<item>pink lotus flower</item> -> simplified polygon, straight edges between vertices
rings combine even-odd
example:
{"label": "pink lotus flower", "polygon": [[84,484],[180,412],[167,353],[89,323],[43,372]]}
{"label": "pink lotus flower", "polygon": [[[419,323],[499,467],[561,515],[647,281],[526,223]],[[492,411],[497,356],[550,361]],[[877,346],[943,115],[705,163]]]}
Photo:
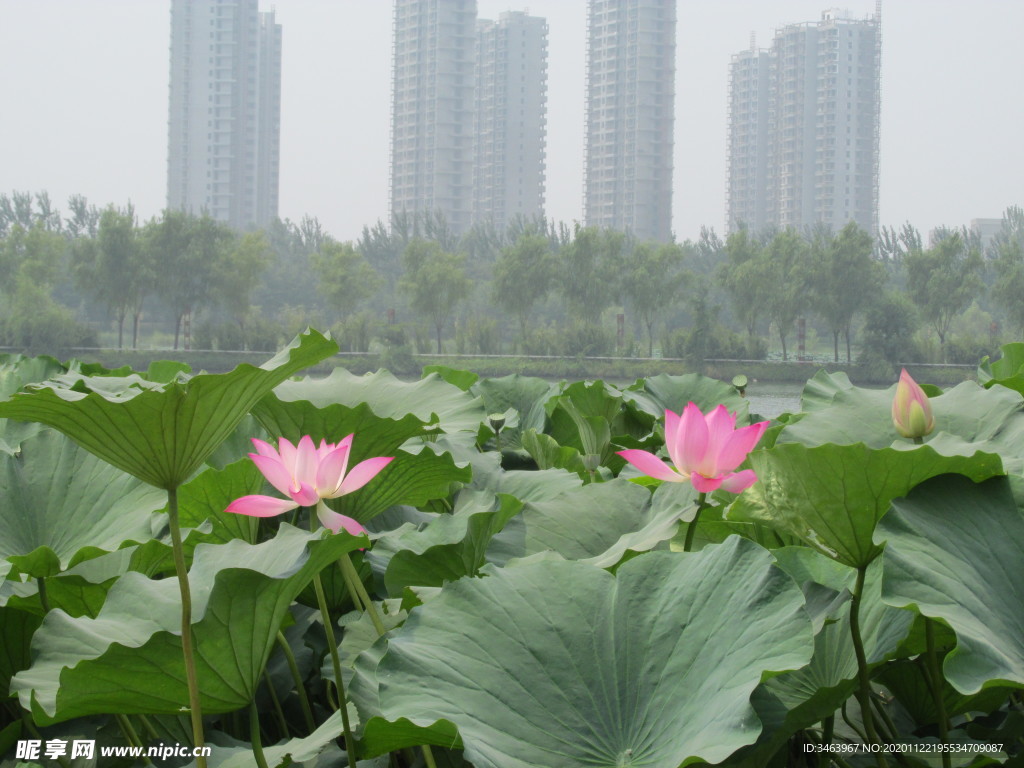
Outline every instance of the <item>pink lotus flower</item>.
{"label": "pink lotus flower", "polygon": [[758,480],[753,470],[734,471],[744,460],[760,439],[768,425],[766,421],[738,429],[735,428],[736,417],[728,412],[724,405],[719,405],[705,416],[696,404],[689,402],[681,416],[666,409],[665,426],[665,445],[673,466],[668,466],[652,453],[637,449],[624,450],[617,453],[649,477],[671,482],[691,482],[699,493],[708,493],[720,488],[733,493],[740,493]]}
{"label": "pink lotus flower", "polygon": [[257,517],[275,516],[302,506],[316,506],[319,520],[327,528],[336,533],[343,528],[355,536],[366,531],[356,520],[332,511],[324,504],[323,499],[340,497],[361,488],[380,472],[395,457],[378,457],[364,460],[348,471],[348,462],[354,435],[350,434],[335,445],[322,440],[317,448],[309,436],[302,437],[297,447],[285,438],[280,438],[278,450],[266,442],[256,439],[252,440],[257,452],[249,455],[266,479],[279,491],[290,498],[284,499],[261,495],[251,495],[239,498],[229,505],[225,511]]}
{"label": "pink lotus flower", "polygon": [[892,406],[892,418],[894,426],[901,436],[908,438],[920,438],[929,434],[934,430],[935,420],[928,397],[906,370],[902,369]]}

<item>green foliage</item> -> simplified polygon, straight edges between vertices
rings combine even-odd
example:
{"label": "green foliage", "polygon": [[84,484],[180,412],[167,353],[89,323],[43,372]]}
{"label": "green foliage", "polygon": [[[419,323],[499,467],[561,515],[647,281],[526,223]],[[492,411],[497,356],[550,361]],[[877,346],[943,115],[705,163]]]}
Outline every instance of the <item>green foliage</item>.
{"label": "green foliage", "polygon": [[361,301],[374,294],[381,286],[381,279],[375,270],[351,243],[339,243],[331,241],[324,244],[320,250],[311,256],[311,265],[317,277],[317,289],[345,319],[352,314]]}
{"label": "green foliage", "polygon": [[436,331],[437,353],[441,353],[441,334],[456,305],[469,295],[471,283],[465,272],[465,256],[443,251],[439,243],[416,239],[408,245],[403,254],[404,273],[400,285],[409,297],[412,309],[419,314],[427,317],[432,323]]}
{"label": "green foliage", "polygon": [[636,246],[627,261],[623,285],[623,291],[633,311],[643,322],[648,334],[648,357],[653,355],[653,327],[656,321],[667,313],[692,278],[683,266],[684,249],[676,244],[641,243]]}
{"label": "green foliage", "polygon": [[582,326],[596,326],[601,315],[619,295],[618,277],[625,259],[626,243],[624,234],[609,230],[600,230],[594,227],[577,228],[572,243],[557,253],[556,280],[570,316]]}

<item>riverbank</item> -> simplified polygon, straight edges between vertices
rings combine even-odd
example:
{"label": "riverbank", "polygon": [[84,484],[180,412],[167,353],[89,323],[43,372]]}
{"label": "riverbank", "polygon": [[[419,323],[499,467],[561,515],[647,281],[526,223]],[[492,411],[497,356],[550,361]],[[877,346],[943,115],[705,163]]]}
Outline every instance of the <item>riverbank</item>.
{"label": "riverbank", "polygon": [[[891,383],[898,378],[900,368],[877,364],[869,366],[821,361],[707,360],[703,365],[693,366],[680,359],[662,358],[565,357],[474,355],[352,354],[338,354],[311,370],[310,374],[327,373],[338,365],[358,375],[384,368],[399,376],[419,376],[426,365],[439,365],[468,370],[485,377],[496,377],[514,373],[552,379],[599,379],[625,381],[666,373],[675,375],[696,372],[727,381],[740,374],[762,382],[803,383],[821,370],[846,373],[853,383],[860,385],[882,385]],[[194,371],[225,372],[242,363],[258,365],[266,361],[270,353],[256,352],[157,350],[114,350],[91,349],[70,351],[70,355],[87,362],[96,362],[110,368],[129,365],[136,370],[145,370],[152,361],[171,359],[187,362]],[[975,378],[976,370],[973,366],[947,366],[909,363],[904,366],[917,380],[948,387]]]}

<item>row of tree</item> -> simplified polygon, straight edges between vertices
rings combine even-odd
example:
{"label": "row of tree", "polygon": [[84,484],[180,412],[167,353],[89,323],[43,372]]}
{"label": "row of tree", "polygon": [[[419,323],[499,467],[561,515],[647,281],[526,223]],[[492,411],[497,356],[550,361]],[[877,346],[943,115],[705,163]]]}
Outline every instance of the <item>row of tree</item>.
{"label": "row of tree", "polygon": [[130,321],[132,347],[138,346],[142,319],[162,318],[173,330],[175,348],[191,319],[202,316],[207,326],[231,327],[239,340],[220,347],[250,345],[254,328],[270,346],[307,323],[338,326],[351,349],[366,350],[375,336],[396,343],[403,335],[384,326],[385,318],[418,338],[422,327],[438,351],[453,334],[460,348],[474,334],[473,351],[496,352],[510,347],[524,352],[605,353],[617,344],[609,328],[614,314],[624,314],[651,356],[658,340],[668,353],[702,356],[763,353],[771,330],[787,359],[794,328],[801,317],[832,338],[832,353],[839,360],[841,337],[849,361],[858,329],[886,359],[907,358],[914,331],[923,324],[937,335],[943,356],[952,324],[972,302],[981,302],[1017,330],[1024,330],[1024,211],[1007,209],[1002,230],[985,252],[977,233],[969,229],[933,231],[928,247],[913,226],[883,229],[877,240],[852,224],[837,233],[822,229],[753,232],[741,227],[723,240],[706,228],[697,241],[663,244],[637,242],[623,233],[518,217],[505,231],[478,225],[459,238],[439,215],[400,216],[365,228],[355,243],[335,241],[314,218],[276,222],[262,232],[236,233],[211,218],[170,211],[141,224],[131,206],[97,209],[80,196],[71,198],[65,218],[44,194],[0,195],[0,297],[8,304],[2,331],[11,343],[27,345],[24,331],[48,312],[61,320],[50,324],[72,344],[74,317],[112,320],[121,347]]}

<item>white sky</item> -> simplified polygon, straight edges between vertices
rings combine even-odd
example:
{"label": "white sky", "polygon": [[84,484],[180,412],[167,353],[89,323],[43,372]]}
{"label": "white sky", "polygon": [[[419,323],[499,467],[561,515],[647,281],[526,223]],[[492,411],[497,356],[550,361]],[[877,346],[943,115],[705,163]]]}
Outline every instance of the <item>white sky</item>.
{"label": "white sky", "polygon": [[[165,204],[169,51],[169,2],[165,0],[0,0],[0,192],[46,190],[63,211],[69,194],[82,193],[94,204],[133,202],[142,219],[158,213]],[[940,224],[961,225],[973,218],[998,217],[1008,205],[1024,204],[1024,2],[1020,0],[883,0],[881,166],[881,222],[898,226],[907,219],[924,231]],[[391,26],[391,0],[277,0],[274,5],[283,28],[283,77],[280,216],[295,219],[314,214],[339,239],[356,239],[363,225],[387,216]],[[725,207],[727,67],[731,54],[747,48],[753,30],[761,47],[768,47],[775,27],[819,19],[829,0],[678,0],[674,229],[679,239],[696,237],[703,223],[722,231]],[[549,22],[548,216],[568,221],[581,219],[586,0],[479,0],[479,16],[494,19],[501,11],[526,9]],[[859,18],[874,11],[874,0],[846,0],[841,4]]]}

